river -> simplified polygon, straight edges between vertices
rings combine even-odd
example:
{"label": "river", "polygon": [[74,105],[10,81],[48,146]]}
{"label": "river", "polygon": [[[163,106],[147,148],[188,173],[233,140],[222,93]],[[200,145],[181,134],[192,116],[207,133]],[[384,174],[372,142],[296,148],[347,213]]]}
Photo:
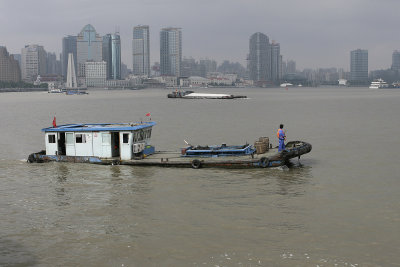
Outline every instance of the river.
{"label": "river", "polygon": [[[400,166],[399,162],[400,132],[400,90],[371,90],[367,88],[303,88],[229,88],[202,91],[246,95],[249,99],[221,100],[190,100],[165,98],[169,90],[160,89],[108,91],[90,91],[89,95],[65,95],[40,92],[0,93],[0,218],[0,266],[367,266],[400,266]],[[277,143],[275,133],[280,123],[284,123],[288,140],[303,140],[313,144],[313,150],[299,160],[293,159],[291,168],[253,169],[207,169],[111,166],[65,163],[28,164],[26,160],[29,154],[44,149],[44,136],[40,129],[51,126],[54,115],[58,124],[77,123],[130,122],[147,119],[145,113],[151,113],[151,119],[158,124],[153,128],[152,141],[157,150],[176,150],[185,146],[184,140],[200,145],[235,144],[252,143],[261,136],[269,136],[272,142]]]}

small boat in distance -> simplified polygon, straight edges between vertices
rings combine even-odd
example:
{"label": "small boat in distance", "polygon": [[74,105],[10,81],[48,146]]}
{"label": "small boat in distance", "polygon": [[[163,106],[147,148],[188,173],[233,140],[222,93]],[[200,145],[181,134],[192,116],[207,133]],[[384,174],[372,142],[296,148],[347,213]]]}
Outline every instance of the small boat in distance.
{"label": "small boat in distance", "polygon": [[66,89],[66,92],[65,90],[66,95],[86,95],[90,93],[87,92],[87,88],[68,88],[70,89]]}
{"label": "small boat in distance", "polygon": [[293,86],[293,84],[286,82],[284,83],[283,83],[279,86],[282,87],[289,87]]}
{"label": "small boat in distance", "polygon": [[372,81],[370,86],[368,87],[371,89],[377,89],[388,88],[389,86],[384,80],[380,78],[381,79],[376,79],[373,81]]}
{"label": "small boat in distance", "polygon": [[64,91],[62,89],[58,88],[51,88],[53,89],[49,89],[48,92],[49,93],[64,93]]}

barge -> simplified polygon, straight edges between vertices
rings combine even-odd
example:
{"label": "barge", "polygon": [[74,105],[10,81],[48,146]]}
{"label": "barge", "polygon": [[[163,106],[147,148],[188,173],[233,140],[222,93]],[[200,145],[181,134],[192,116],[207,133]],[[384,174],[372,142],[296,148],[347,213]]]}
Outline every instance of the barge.
{"label": "barge", "polygon": [[176,90],[166,96],[169,98],[173,98],[192,99],[228,99],[243,98],[247,98],[247,96],[237,95],[226,94],[208,93],[196,93],[192,91],[178,91]]}
{"label": "barge", "polygon": [[54,161],[61,162],[87,163],[109,165],[157,166],[164,167],[190,167],[195,169],[205,167],[221,167],[246,168],[253,167],[257,168],[278,167],[286,164],[293,158],[309,153],[312,148],[311,144],[301,141],[291,141],[286,144],[286,149],[280,152],[270,144],[268,138],[262,137],[253,145],[248,144],[237,146],[223,144],[219,146],[196,146],[188,145],[179,151],[156,151],[150,142],[152,127],[157,123],[149,121],[137,123],[87,124],[69,124],[44,128],[46,149],[39,152],[30,154],[27,161],[31,163],[41,163]]}

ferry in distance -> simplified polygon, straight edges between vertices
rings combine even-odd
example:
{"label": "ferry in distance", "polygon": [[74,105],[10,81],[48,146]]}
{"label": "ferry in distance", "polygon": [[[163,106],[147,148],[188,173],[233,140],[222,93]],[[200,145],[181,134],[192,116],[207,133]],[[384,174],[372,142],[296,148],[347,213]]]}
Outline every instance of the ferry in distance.
{"label": "ferry in distance", "polygon": [[279,86],[282,87],[290,87],[294,85],[290,83],[289,83],[283,83]]}
{"label": "ferry in distance", "polygon": [[371,89],[378,89],[387,88],[390,86],[382,79],[377,79],[373,81],[372,81],[370,86],[368,87]]}

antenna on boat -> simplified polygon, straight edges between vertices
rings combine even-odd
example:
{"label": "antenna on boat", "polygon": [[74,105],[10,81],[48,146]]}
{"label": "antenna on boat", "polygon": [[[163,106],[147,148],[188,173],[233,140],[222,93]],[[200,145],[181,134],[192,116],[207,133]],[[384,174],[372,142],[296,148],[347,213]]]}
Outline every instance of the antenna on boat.
{"label": "antenna on boat", "polygon": [[189,144],[185,139],[184,141],[188,146]]}

